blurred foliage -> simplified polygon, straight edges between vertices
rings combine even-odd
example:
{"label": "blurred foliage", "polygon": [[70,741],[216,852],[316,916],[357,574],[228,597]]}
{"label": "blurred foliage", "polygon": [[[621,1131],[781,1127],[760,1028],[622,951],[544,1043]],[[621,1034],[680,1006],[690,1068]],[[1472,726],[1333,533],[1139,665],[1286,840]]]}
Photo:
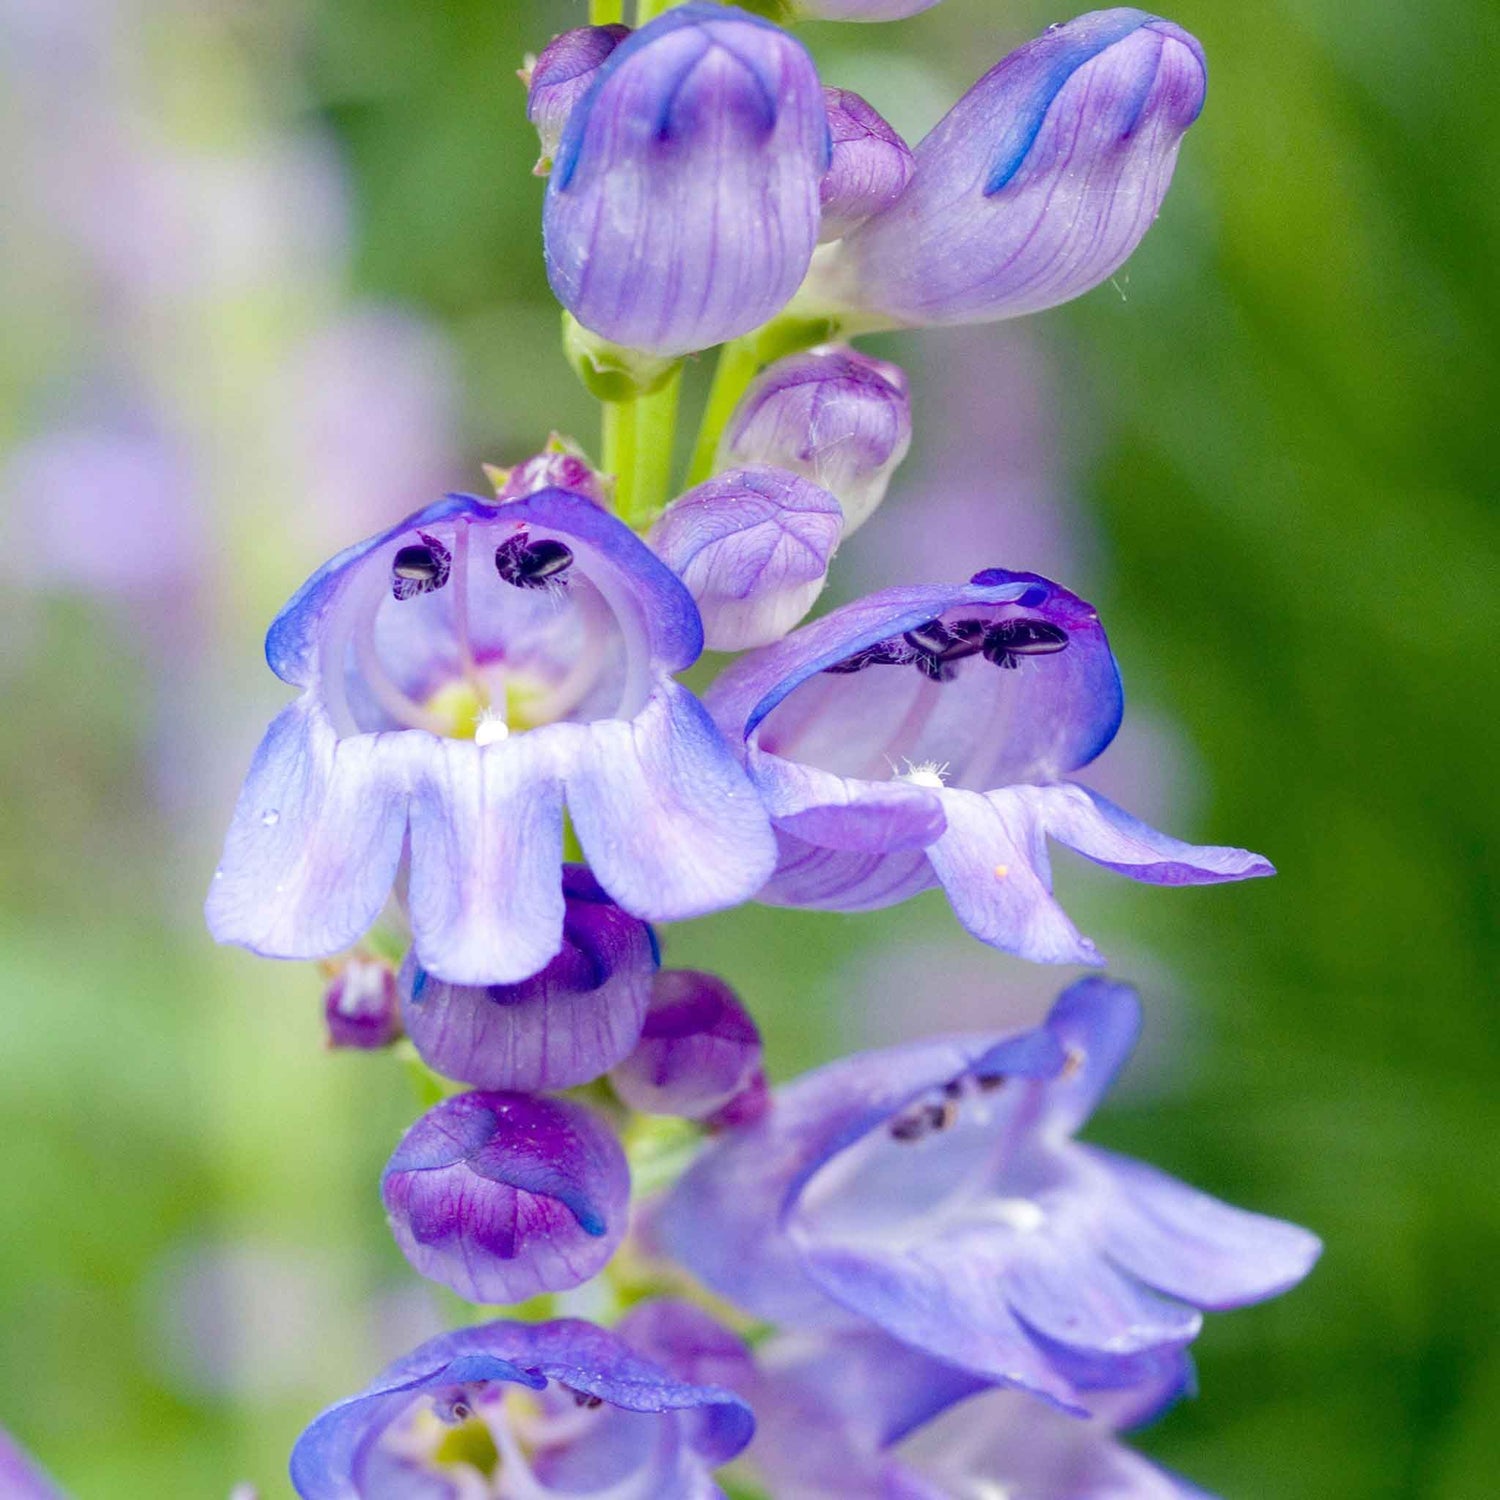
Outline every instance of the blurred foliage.
{"label": "blurred foliage", "polygon": [[[1087,927],[1166,966],[1185,1001],[1151,1016],[1180,1035],[1180,1067],[1107,1111],[1094,1133],[1230,1198],[1313,1225],[1327,1240],[1326,1260],[1303,1290],[1269,1307],[1213,1319],[1200,1345],[1203,1393],[1142,1440],[1205,1487],[1232,1497],[1477,1500],[1496,1490],[1500,1223],[1494,1010],[1495,401],[1500,392],[1500,102],[1490,82],[1498,21],[1480,0],[1431,9],[1373,0],[1354,23],[1330,0],[1238,7],[1184,0],[1172,14],[1206,43],[1212,94],[1160,223],[1116,284],[1040,321],[1067,371],[1060,424],[1094,455],[1084,490],[1107,543],[1095,576],[1069,580],[1101,602],[1135,702],[1175,718],[1191,741],[1209,788],[1194,832],[1266,850],[1280,877],[1233,890],[1146,892],[1061,871]],[[12,1229],[0,1242],[0,1415],[82,1496],[222,1495],[241,1476],[276,1495],[289,1440],[316,1407],[360,1382],[395,1340],[374,1318],[410,1281],[384,1233],[373,1183],[413,1101],[393,1060],[327,1056],[320,1046],[315,975],[210,950],[193,913],[226,805],[162,794],[165,737],[217,724],[230,786],[276,687],[258,679],[257,639],[268,613],[316,559],[257,529],[253,464],[217,489],[219,616],[185,717],[161,719],[164,691],[109,608],[56,599],[7,622],[0,732],[0,1046],[7,1060],[3,1183]],[[439,318],[459,353],[469,457],[518,458],[556,426],[590,440],[591,409],[560,357],[539,254],[539,185],[513,68],[585,7],[560,0],[288,0],[164,35],[178,62],[171,112],[214,132],[249,98],[278,129],[330,129],[352,179],[353,289]],[[748,909],[667,933],[671,960],[717,966],[745,988],[782,1075],[834,1052],[863,1001],[850,976],[953,922],[927,899],[891,914],[851,919]],[[808,30],[829,79],[864,89],[905,128],[920,131],[987,58],[1056,17],[1034,6],[950,0],[908,24]],[[250,1246],[229,1273],[264,1336],[284,1319],[297,1361],[259,1361],[244,1325],[186,1335],[174,1320],[185,1254]],[[22,289],[0,373],[9,429],[80,338]],[[241,307],[238,354],[275,370],[271,317]],[[201,393],[217,416],[241,399],[232,379]]]}

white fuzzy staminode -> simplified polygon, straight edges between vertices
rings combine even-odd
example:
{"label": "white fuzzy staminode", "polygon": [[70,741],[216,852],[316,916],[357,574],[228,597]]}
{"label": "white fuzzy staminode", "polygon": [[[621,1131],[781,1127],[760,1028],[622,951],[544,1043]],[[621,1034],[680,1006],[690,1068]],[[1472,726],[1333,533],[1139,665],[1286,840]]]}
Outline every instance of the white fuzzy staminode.
{"label": "white fuzzy staminode", "polygon": [[504,714],[492,707],[485,707],[480,713],[476,722],[474,735],[475,743],[482,748],[502,741],[508,737],[510,730]]}
{"label": "white fuzzy staminode", "polygon": [[934,761],[915,762],[907,761],[905,769],[898,773],[898,778],[911,784],[940,790],[945,786],[950,763],[938,763]]}

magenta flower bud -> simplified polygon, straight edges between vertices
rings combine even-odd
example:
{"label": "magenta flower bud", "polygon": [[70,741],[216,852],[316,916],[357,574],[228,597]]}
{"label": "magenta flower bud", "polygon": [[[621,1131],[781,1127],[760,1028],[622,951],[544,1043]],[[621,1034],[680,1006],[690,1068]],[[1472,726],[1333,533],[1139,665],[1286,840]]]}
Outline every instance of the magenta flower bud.
{"label": "magenta flower bud", "polygon": [[1075,298],[1108,278],[1131,254],[1155,218],[1171,179],[1181,138],[1202,109],[1207,81],[1199,42],[1176,25],[1131,8],[1097,11],[1055,28],[1013,53],[981,79],[915,149],[915,174],[901,198],[845,237],[817,269],[808,296],[871,326],[963,324],[1015,317]]}
{"label": "magenta flower bud", "polygon": [[831,161],[820,188],[822,211],[820,240],[826,242],[840,238],[872,215],[892,204],[906,187],[913,173],[913,154],[903,139],[869,103],[852,91],[825,86],[824,91],[832,145]]}
{"label": "magenta flower bud", "polygon": [[408,1035],[427,1064],[444,1075],[487,1089],[562,1089],[591,1082],[628,1054],[638,1039],[651,997],[658,956],[650,928],[612,903],[586,868],[568,865],[562,874],[565,904],[562,950],[538,973],[520,983],[483,986],[453,986],[429,974],[409,955],[400,979],[402,1013]]}
{"label": "magenta flower bud", "polygon": [[829,134],[821,87],[807,51],[778,27],[733,7],[694,2],[673,8],[614,49],[567,120],[548,189],[543,219],[548,276],[559,299],[585,328],[619,345],[669,357],[708,347],[757,328],[782,308],[803,281],[819,231],[819,185],[829,164]]}
{"label": "magenta flower bud", "polygon": [[577,1286],[597,1273],[610,1258],[626,1227],[630,1180],[623,1150],[607,1126],[594,1113],[572,1102],[518,1093],[472,1092],[444,1100],[419,1119],[405,1134],[382,1175],[382,1195],[395,1239],[415,1270],[473,1302],[505,1304]]}
{"label": "magenta flower bud", "polygon": [[401,1035],[395,976],[387,965],[375,959],[354,957],[343,965],[325,992],[325,1018],[330,1046],[343,1049],[375,1050],[387,1046]]}
{"label": "magenta flower bud", "polygon": [[604,478],[589,464],[585,456],[569,441],[554,435],[543,452],[508,470],[486,465],[486,474],[495,486],[497,503],[523,499],[550,489],[557,489],[581,496],[602,507],[607,503]]}
{"label": "magenta flower bud", "polygon": [[749,388],[727,428],[718,454],[721,465],[772,464],[805,477],[835,496],[843,509],[845,537],[864,522],[881,502],[893,474],[910,448],[912,427],[906,375],[898,367],[841,345],[792,355],[768,367]]}
{"label": "magenta flower bud", "polygon": [[717,1114],[748,1090],[764,1101],[761,1039],[756,1025],[732,989],[719,978],[699,971],[671,970],[658,973],[651,1005],[636,1050],[610,1073],[611,1083],[622,1101],[638,1111],[701,1119]]}
{"label": "magenta flower bud", "polygon": [[528,86],[527,116],[538,132],[543,154],[537,170],[545,174],[556,154],[565,126],[574,106],[590,88],[601,67],[617,46],[631,34],[629,26],[617,25],[579,27],[554,37],[523,76]]}
{"label": "magenta flower bud", "polygon": [[824,587],[829,563],[844,527],[840,504],[833,495],[798,475],[763,465],[729,470],[687,492],[666,509],[649,535],[652,548],[683,581],[695,599],[703,621],[705,646],[713,650],[733,651],[778,641],[805,615]]}

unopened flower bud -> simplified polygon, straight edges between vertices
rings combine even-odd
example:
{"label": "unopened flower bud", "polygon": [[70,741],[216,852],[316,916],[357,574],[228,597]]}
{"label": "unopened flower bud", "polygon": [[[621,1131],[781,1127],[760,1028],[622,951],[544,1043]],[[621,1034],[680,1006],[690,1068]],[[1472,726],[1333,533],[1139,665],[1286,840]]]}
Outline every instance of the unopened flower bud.
{"label": "unopened flower bud", "polygon": [[603,1267],[625,1231],[629,1193],[629,1171],[619,1142],[599,1117],[578,1104],[520,1093],[472,1092],[445,1100],[415,1122],[398,1146],[382,1177],[382,1196],[397,1243],[416,1270],[474,1302],[504,1304],[579,1285]]}
{"label": "unopened flower bud", "polygon": [[384,1048],[401,1035],[395,976],[389,966],[376,959],[356,957],[345,962],[330,983],[325,994],[324,1008],[329,1044],[335,1048],[370,1050]]}
{"label": "unopened flower bud", "polygon": [[749,1112],[749,1118],[763,1111],[765,1100],[761,1039],[756,1025],[732,989],[714,975],[690,970],[661,971],[636,1051],[609,1073],[614,1090],[627,1105],[643,1112],[703,1119],[729,1109],[743,1094],[753,1095],[760,1107]]}
{"label": "unopened flower bud", "polygon": [[737,651],[779,640],[808,612],[826,582],[828,566],[844,525],[837,498],[797,474],[763,465],[728,470],[681,496],[658,519],[648,539],[654,550],[682,579],[694,597],[703,621],[705,645],[712,650]]}
{"label": "unopened flower bud", "polygon": [[898,367],[841,345],[793,355],[774,363],[752,383],[727,428],[718,454],[721,465],[771,464],[803,476],[835,496],[843,509],[846,536],[867,519],[884,497],[891,478],[911,445],[912,427],[906,375]]}
{"label": "unopened flower bud", "polygon": [[1098,11],[1053,28],[1007,57],[979,81],[915,149],[915,173],[900,199],[843,238],[816,266],[806,294],[811,304],[839,308],[869,326],[978,323],[1034,312],[1081,295],[1109,277],[1131,254],[1155,218],[1172,176],[1180,140],[1203,106],[1207,78],[1201,46],[1182,28],[1136,9]]}
{"label": "unopened flower bud", "polygon": [[617,24],[576,28],[554,37],[524,75],[528,86],[527,117],[538,131],[542,153],[537,173],[546,174],[557,151],[568,118],[575,105],[588,90],[607,58],[630,33],[630,27]]}
{"label": "unopened flower bud", "polygon": [[649,927],[614,904],[585,868],[569,865],[563,872],[565,907],[562,950],[541,971],[520,983],[483,986],[454,986],[425,973],[410,956],[400,975],[401,1006],[407,1032],[426,1064],[445,1076],[490,1089],[562,1089],[593,1081],[626,1055],[636,1043],[650,1000],[658,958]]}
{"label": "unopened flower bud", "polygon": [[495,488],[497,504],[522,499],[549,489],[558,489],[582,496],[601,506],[606,504],[605,480],[590,464],[580,448],[570,440],[554,433],[541,453],[508,470],[486,464],[485,471]]}
{"label": "unopened flower bud", "polygon": [[568,117],[548,186],[544,215],[546,261],[554,292],[581,324],[612,343],[660,355],[683,355],[746,333],[777,313],[802,283],[818,235],[819,185],[828,166],[829,136],[821,86],[806,49],[779,28],[733,7],[694,2],[673,8],[616,47]]}
{"label": "unopened flower bud", "polygon": [[820,240],[826,242],[840,238],[872,215],[890,205],[903,192],[913,172],[913,154],[903,139],[869,103],[853,91],[824,87],[832,147],[831,161],[820,188],[822,208]]}

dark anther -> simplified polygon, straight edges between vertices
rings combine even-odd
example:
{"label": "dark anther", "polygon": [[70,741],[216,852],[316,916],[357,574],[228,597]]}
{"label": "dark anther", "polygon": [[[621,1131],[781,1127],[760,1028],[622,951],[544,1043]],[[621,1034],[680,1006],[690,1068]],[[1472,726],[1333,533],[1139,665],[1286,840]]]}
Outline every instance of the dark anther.
{"label": "dark anther", "polygon": [[824,671],[835,674],[851,674],[875,665],[901,665],[912,661],[916,654],[903,638],[898,637],[876,643],[855,652],[848,657],[825,668]]}
{"label": "dark anther", "polygon": [[943,1102],[930,1104],[925,1107],[925,1116],[928,1126],[931,1130],[940,1132],[949,1129],[958,1119],[958,1106],[951,1100],[944,1100]]}
{"label": "dark anther", "polygon": [[448,582],[451,569],[451,554],[443,544],[429,534],[419,532],[421,543],[404,546],[397,551],[392,564],[392,593],[397,600],[404,600],[440,589]]}
{"label": "dark anther", "polygon": [[985,634],[982,648],[985,659],[1003,668],[1014,669],[1019,665],[1019,657],[1053,654],[1063,650],[1069,645],[1069,636],[1061,628],[1042,621],[1018,618],[995,623]]}
{"label": "dark anther", "polygon": [[982,648],[986,627],[985,622],[975,619],[952,621],[946,627],[950,642],[941,650],[940,659],[945,664],[950,664],[979,653]]}
{"label": "dark anther", "polygon": [[929,1126],[925,1111],[919,1111],[898,1115],[891,1122],[888,1128],[892,1138],[900,1142],[907,1142],[919,1139],[927,1133]]}
{"label": "dark anther", "polygon": [[932,654],[939,654],[950,644],[952,639],[947,629],[940,619],[932,619],[911,629],[904,633],[904,638],[915,650]]}
{"label": "dark anther", "polygon": [[1002,1074],[982,1074],[976,1076],[976,1084],[980,1091],[985,1094],[996,1092],[1005,1085],[1006,1077]]}
{"label": "dark anther", "polygon": [[570,1387],[565,1387],[569,1392],[576,1406],[588,1409],[595,1409],[603,1404],[603,1397]]}
{"label": "dark anther", "polygon": [[919,673],[932,681],[943,682],[951,680],[954,674],[952,666],[941,655],[933,654],[923,651],[915,656],[914,663]]}
{"label": "dark anther", "polygon": [[952,1079],[943,1085],[942,1092],[946,1098],[955,1100],[962,1097],[963,1089],[963,1083],[961,1079]]}
{"label": "dark anther", "polygon": [[573,564],[574,556],[570,548],[558,541],[550,539],[530,540],[524,531],[510,537],[496,548],[495,565],[501,578],[510,585],[521,588],[542,588],[561,577]]}

